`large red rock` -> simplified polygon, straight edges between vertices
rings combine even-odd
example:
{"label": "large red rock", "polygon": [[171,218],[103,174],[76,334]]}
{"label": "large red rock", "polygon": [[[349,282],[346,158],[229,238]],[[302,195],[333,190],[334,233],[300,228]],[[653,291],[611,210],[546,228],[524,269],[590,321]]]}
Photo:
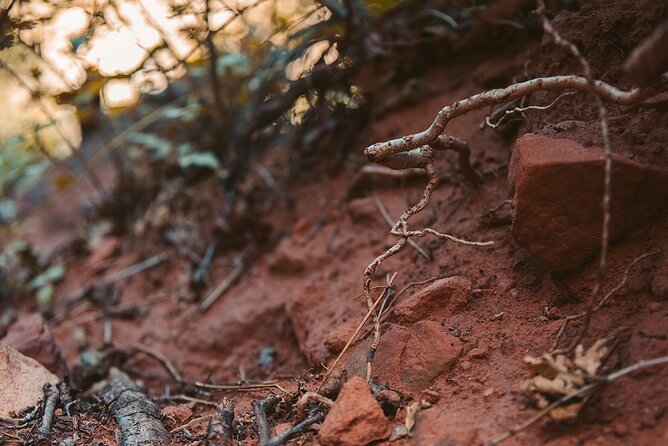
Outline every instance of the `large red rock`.
{"label": "large red rock", "polygon": [[67,367],[63,355],[54,338],[46,322],[40,313],[33,313],[29,315],[20,317],[15,323],[10,326],[5,336],[0,341],[14,348],[24,354],[36,360],[50,371],[62,377],[67,374]]}
{"label": "large red rock", "polygon": [[390,425],[381,408],[371,393],[369,386],[363,378],[357,376],[350,379],[343,387],[335,403],[332,407],[324,421],[320,430],[320,443],[324,446],[362,446],[370,443],[388,438],[390,434]]}
{"label": "large red rock", "polygon": [[[565,272],[577,268],[593,258],[599,250],[602,218],[603,170],[604,156],[601,148],[586,148],[574,141],[531,135],[527,135],[518,140],[515,146],[509,170],[509,186],[513,199],[514,212],[512,233],[515,241],[555,272]],[[611,241],[620,239],[643,227],[659,212],[668,206],[668,171],[651,166],[644,165],[615,156],[613,161],[610,234]]]}
{"label": "large red rock", "polygon": [[34,405],[43,399],[43,384],[49,383],[56,387],[59,379],[35,360],[24,355],[10,346],[0,343],[0,388],[0,417],[10,417],[13,412],[16,416],[24,409]]}
{"label": "large red rock", "polygon": [[447,317],[449,312],[452,308],[465,305],[472,288],[471,282],[463,277],[456,276],[438,280],[414,294],[398,305],[394,310],[393,314],[397,322],[401,324],[413,323],[428,317],[435,318],[440,318]]}
{"label": "large red rock", "polygon": [[459,339],[447,333],[438,323],[431,321],[419,321],[409,329],[396,325],[391,326],[383,335],[374,361],[373,372],[379,383],[389,383],[391,387],[408,392],[419,392],[429,386],[435,378],[452,369],[455,365],[462,352],[462,344]]}

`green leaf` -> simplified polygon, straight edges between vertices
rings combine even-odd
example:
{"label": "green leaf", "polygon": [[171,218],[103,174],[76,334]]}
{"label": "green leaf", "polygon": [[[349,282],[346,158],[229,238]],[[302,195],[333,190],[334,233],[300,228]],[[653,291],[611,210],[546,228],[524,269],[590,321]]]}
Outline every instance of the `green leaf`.
{"label": "green leaf", "polygon": [[213,153],[206,151],[208,152],[196,152],[187,154],[179,158],[178,162],[181,168],[185,169],[186,168],[192,166],[203,168],[208,168],[214,170],[218,169],[220,165],[219,161]]}
{"label": "green leaf", "polygon": [[0,199],[0,223],[8,223],[13,221],[17,217],[17,212],[16,207],[14,203],[11,199],[6,198],[4,199]]}
{"label": "green leaf", "polygon": [[186,121],[193,121],[198,118],[200,110],[199,104],[193,103],[183,107],[171,106],[167,106],[162,109],[161,112],[164,118],[168,119],[172,119]]}
{"label": "green leaf", "polygon": [[28,285],[28,288],[31,290],[37,289],[47,285],[49,282],[44,274],[40,274],[32,279],[31,280]]}
{"label": "green leaf", "polygon": [[52,284],[48,283],[37,290],[36,298],[38,305],[42,306],[50,304],[53,298],[54,294],[54,288]]}
{"label": "green leaf", "polygon": [[129,139],[130,142],[141,145],[153,151],[153,157],[157,160],[164,160],[171,153],[171,143],[168,141],[154,134],[146,133],[138,133],[133,135]]}
{"label": "green leaf", "polygon": [[47,278],[51,282],[57,282],[63,279],[65,271],[64,265],[57,264],[50,267],[43,273]]}

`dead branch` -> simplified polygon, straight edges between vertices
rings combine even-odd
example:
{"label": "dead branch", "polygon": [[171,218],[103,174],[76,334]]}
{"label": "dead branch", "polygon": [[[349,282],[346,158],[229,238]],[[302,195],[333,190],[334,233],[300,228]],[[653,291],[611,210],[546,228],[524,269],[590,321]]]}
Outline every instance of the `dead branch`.
{"label": "dead branch", "polygon": [[323,420],[325,415],[322,413],[317,413],[294,426],[287,429],[269,440],[266,446],[278,446],[282,445],[285,441],[291,437],[296,434],[301,433],[308,427]]}
{"label": "dead branch", "polygon": [[232,403],[225,398],[221,404],[216,408],[216,412],[211,418],[208,425],[206,437],[206,446],[227,446],[232,444],[232,431],[234,416],[234,407]]}
{"label": "dead branch", "polygon": [[39,441],[43,441],[47,440],[50,434],[56,407],[59,400],[59,391],[50,384],[46,384],[44,387],[44,408],[42,418],[42,420],[38,429],[38,437]]}
{"label": "dead branch", "polygon": [[139,344],[135,344],[126,349],[131,353],[136,352],[141,352],[159,361],[177,383],[188,386],[217,391],[251,391],[265,389],[277,389],[287,394],[287,391],[275,381],[268,381],[256,383],[222,384],[207,383],[195,380],[191,381],[184,378],[174,365],[171,360],[161,353],[147,346]]}
{"label": "dead branch", "polygon": [[267,416],[267,411],[274,407],[281,399],[278,395],[269,395],[266,399],[258,401],[253,401],[252,405],[256,418],[256,427],[259,439],[259,446],[267,446],[271,438],[271,429],[268,423]]}
{"label": "dead branch", "polygon": [[657,365],[668,364],[668,356],[664,356],[647,360],[641,360],[634,364],[599,378],[595,381],[590,383],[567,395],[552,403],[520,425],[510,429],[502,435],[492,440],[487,444],[490,446],[495,446],[514,436],[539,420],[554,409],[573,399],[593,392],[604,384],[612,382],[622,377],[639,370]]}
{"label": "dead branch", "polygon": [[167,446],[171,444],[170,435],[161,422],[159,409],[134,382],[126,378],[118,378],[110,382],[100,393],[101,398],[109,408],[120,429],[121,445],[126,446],[144,445]]}

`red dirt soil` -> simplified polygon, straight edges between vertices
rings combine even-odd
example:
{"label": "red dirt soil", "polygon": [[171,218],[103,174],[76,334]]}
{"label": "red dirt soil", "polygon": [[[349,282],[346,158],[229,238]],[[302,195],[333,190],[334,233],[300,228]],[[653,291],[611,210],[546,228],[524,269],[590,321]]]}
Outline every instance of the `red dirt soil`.
{"label": "red dirt soil", "polygon": [[[66,280],[57,288],[59,300],[92,281],[164,250],[171,255],[166,262],[121,282],[123,305],[150,303],[141,319],[112,318],[112,345],[120,348],[141,344],[165,354],[186,378],[215,382],[236,382],[242,373],[248,380],[278,380],[285,389],[296,391],[295,378],[303,379],[311,390],[317,386],[323,364],[330,364],[367,310],[360,297],[362,274],[368,263],[395,242],[367,190],[342,207],[365,145],[426,129],[441,106],[483,90],[470,74],[477,66],[431,70],[423,79],[432,96],[374,122],[343,171],[334,177],[296,186],[294,209],[279,208],[264,218],[288,232],[273,251],[262,255],[248,267],[238,283],[205,312],[189,317],[195,307],[180,282],[190,261],[178,255],[172,247],[129,237],[104,244],[88,258],[68,263]],[[513,240],[510,206],[503,206],[490,217],[487,213],[509,199],[506,170],[514,144],[479,126],[488,110],[479,110],[449,123],[447,133],[469,141],[474,168],[488,173],[479,185],[464,184],[458,177],[454,155],[440,156],[436,164],[444,179],[426,210],[410,221],[413,229],[429,226],[469,240],[493,240],[491,249],[466,246],[427,237],[415,241],[434,258],[429,262],[409,246],[381,266],[373,285],[384,285],[387,275],[396,272],[395,291],[427,278],[459,277],[454,292],[427,312],[391,314],[385,322],[373,375],[403,395],[399,411],[388,420],[392,427],[403,424],[408,403],[425,399],[433,405],[419,412],[412,436],[393,443],[409,445],[482,445],[529,418],[537,412],[519,392],[519,382],[526,377],[521,358],[549,351],[565,315],[582,312],[596,279],[597,263],[593,254],[584,266],[563,274],[553,274]],[[645,260],[630,272],[629,281],[595,316],[584,343],[588,345],[624,325],[618,344],[602,370],[607,373],[646,359],[668,355],[668,214],[665,208],[640,228],[623,233],[612,243],[603,294],[619,283],[627,266],[640,255],[658,248],[662,253]],[[661,366],[635,373],[605,386],[588,404],[574,423],[541,420],[506,442],[511,445],[656,445],[668,443],[668,368]],[[620,83],[622,58],[608,53],[621,42],[620,54],[626,54],[645,34],[640,32],[668,13],[655,2],[619,2],[604,8],[605,2],[593,2],[576,13],[564,13],[554,24],[578,44],[602,77]],[[629,108],[610,107],[613,150],[626,159],[662,167],[668,166],[665,106]],[[601,150],[596,117],[587,95],[573,95],[545,114],[531,114],[519,133],[531,132],[575,141],[592,150]],[[102,346],[102,324],[88,304],[82,304],[51,328],[70,368],[78,362],[82,349]],[[511,65],[519,68],[509,76],[520,76],[528,50],[531,73],[579,72],[566,54],[546,42],[516,49]],[[425,182],[421,180],[384,181],[374,189],[394,219],[419,198]],[[128,371],[146,383],[153,396],[176,384],[156,360],[140,354],[130,361]],[[238,418],[251,412],[251,401],[268,395],[265,391],[216,393],[207,398],[219,403],[224,396],[234,402]],[[364,373],[368,337],[357,343],[343,362],[349,376]],[[232,271],[231,258],[215,258],[211,265],[210,290]],[[26,232],[38,248],[63,234]],[[276,351],[268,366],[259,365],[260,351],[268,346]],[[508,56],[485,59],[485,67],[508,65]],[[188,403],[195,416],[211,412],[206,405]],[[311,433],[294,443],[318,444],[318,436]],[[52,209],[32,217],[43,222],[53,221]],[[400,297],[402,303],[427,285],[418,285]],[[255,433],[248,422],[244,440],[253,445]],[[635,29],[631,39],[608,39],[609,33],[627,34]],[[577,334],[578,322],[565,331],[568,342]],[[175,434],[172,444],[190,444],[188,439]],[[531,102],[549,103],[548,96],[535,95]],[[109,432],[96,441],[114,445]],[[209,187],[201,187],[197,194],[213,193]],[[71,225],[59,230],[71,234]]]}

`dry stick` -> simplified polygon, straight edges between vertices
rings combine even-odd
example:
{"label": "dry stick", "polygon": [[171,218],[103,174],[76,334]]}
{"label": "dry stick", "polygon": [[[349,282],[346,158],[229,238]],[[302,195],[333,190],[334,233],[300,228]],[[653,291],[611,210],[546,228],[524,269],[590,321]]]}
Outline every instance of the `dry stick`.
{"label": "dry stick", "polygon": [[213,416],[214,415],[206,415],[194,419],[183,425],[175,428],[170,431],[170,434],[178,433],[179,432],[201,423],[209,421]]}
{"label": "dry stick", "polygon": [[510,438],[539,420],[553,409],[574,398],[584,394],[606,383],[612,382],[624,376],[641,369],[657,365],[668,364],[668,356],[664,356],[647,360],[641,360],[634,364],[602,377],[591,383],[563,397],[547,406],[537,414],[518,426],[510,429],[505,433],[497,438],[489,442],[487,446],[495,446]]}
{"label": "dry stick", "polygon": [[[391,229],[394,225],[394,222],[386,208],[380,199],[377,193],[374,191],[372,195],[374,203],[384,219]],[[409,239],[407,242],[412,247],[424,258],[429,261],[433,260],[431,256],[426,252],[416,243],[412,240]]]}
{"label": "dry stick", "polygon": [[93,284],[85,286],[73,293],[66,298],[64,303],[65,311],[68,311],[71,306],[86,296],[90,292],[95,289],[111,285],[115,283],[128,278],[147,269],[154,267],[166,260],[168,257],[167,253],[161,253],[144,260],[136,263],[96,281]]}
{"label": "dry stick", "polygon": [[568,352],[581,342],[589,327],[594,309],[594,303],[604,281],[607,269],[607,256],[609,245],[610,205],[611,197],[612,153],[607,118],[607,110],[603,101],[595,86],[590,65],[574,44],[562,37],[547,18],[545,14],[545,5],[543,0],[537,0],[538,7],[537,12],[541,19],[543,28],[553,39],[556,45],[560,46],[572,54],[582,66],[587,82],[587,86],[598,107],[600,125],[604,146],[605,159],[604,166],[604,189],[602,203],[602,214],[603,212],[600,247],[601,246],[597,279],[588,301],[585,319],[581,331],[569,347]]}
{"label": "dry stick", "polygon": [[335,369],[341,359],[354,341],[361,330],[366,323],[378,304],[379,304],[396,277],[397,273],[394,273],[387,285],[380,294],[372,306],[367,312],[365,316],[357,327],[355,331],[351,336],[346,344],[326,373],[320,385],[318,386],[317,391],[320,391],[327,382],[328,378]]}
{"label": "dry stick", "polygon": [[169,359],[161,353],[147,346],[139,344],[134,344],[127,350],[140,352],[152,357],[161,363],[176,382],[180,384],[193,386],[210,390],[227,391],[249,391],[274,388],[286,393],[288,392],[275,381],[270,381],[258,383],[242,384],[218,384],[206,383],[199,381],[189,381],[184,378]]}
{"label": "dry stick", "polygon": [[57,403],[59,400],[59,392],[50,384],[46,384],[44,390],[45,399],[44,406],[44,410],[41,423],[38,430],[38,436],[39,440],[46,440],[49,436]]}
{"label": "dry stick", "polygon": [[197,307],[196,312],[203,312],[216,302],[216,300],[230,288],[242,274],[245,268],[245,261],[236,258],[234,269],[219,283],[217,287],[208,294]]}
{"label": "dry stick", "polygon": [[207,427],[206,440],[206,446],[223,446],[232,444],[232,431],[234,416],[234,407],[232,403],[225,398],[223,401],[216,409],[216,413],[211,418]]}
{"label": "dry stick", "polygon": [[283,444],[288,438],[295,434],[300,433],[306,428],[324,419],[324,413],[317,413],[294,426],[285,430],[268,441],[266,446],[279,446]]}
{"label": "dry stick", "polygon": [[[631,271],[638,263],[644,259],[661,253],[661,250],[656,250],[642,255],[633,260],[624,271],[622,280],[611,290],[603,297],[592,311],[595,312],[600,310],[610,298],[626,285]],[[563,323],[558,332],[552,347],[551,351],[555,353],[560,353],[556,350],[569,322],[587,316],[587,311],[576,314],[567,316],[566,316]]]}
{"label": "dry stick", "polygon": [[277,404],[281,399],[276,395],[271,395],[262,401],[253,401],[252,404],[253,410],[256,416],[256,427],[259,439],[259,446],[267,446],[271,438],[271,430],[267,418],[267,411]]}

